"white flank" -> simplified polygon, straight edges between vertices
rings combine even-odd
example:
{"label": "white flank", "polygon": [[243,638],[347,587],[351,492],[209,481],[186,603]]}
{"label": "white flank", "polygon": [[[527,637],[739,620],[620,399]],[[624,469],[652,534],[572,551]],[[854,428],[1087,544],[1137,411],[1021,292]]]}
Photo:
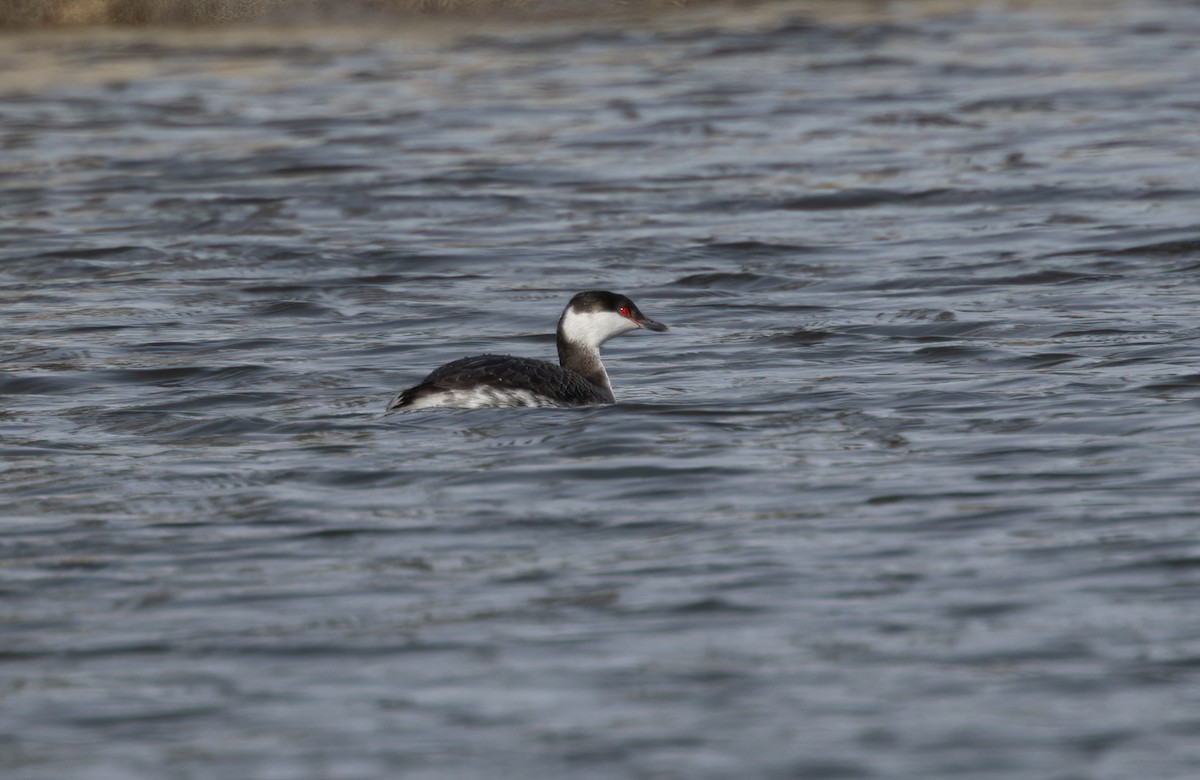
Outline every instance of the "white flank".
{"label": "white flank", "polygon": [[440,391],[423,396],[411,404],[403,407],[397,411],[405,411],[429,408],[459,408],[468,409],[510,407],[536,407],[559,406],[551,399],[534,393],[528,390],[509,389],[481,386],[469,389]]}

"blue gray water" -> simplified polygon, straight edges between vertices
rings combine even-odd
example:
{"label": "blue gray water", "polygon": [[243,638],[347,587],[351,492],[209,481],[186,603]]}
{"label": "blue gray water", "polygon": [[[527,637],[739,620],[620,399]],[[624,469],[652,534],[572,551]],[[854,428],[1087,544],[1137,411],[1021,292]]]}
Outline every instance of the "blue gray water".
{"label": "blue gray water", "polygon": [[[6,780],[495,778],[888,778],[1188,779],[1200,776],[1200,90],[1200,6],[1133,0],[1085,5],[912,3],[713,7],[639,20],[230,30],[25,33],[0,38],[0,770]],[[582,410],[439,411],[383,417],[387,397],[445,361],[484,351],[552,358],[554,319],[576,290],[624,291],[672,332],[622,336],[605,349],[619,404]]]}

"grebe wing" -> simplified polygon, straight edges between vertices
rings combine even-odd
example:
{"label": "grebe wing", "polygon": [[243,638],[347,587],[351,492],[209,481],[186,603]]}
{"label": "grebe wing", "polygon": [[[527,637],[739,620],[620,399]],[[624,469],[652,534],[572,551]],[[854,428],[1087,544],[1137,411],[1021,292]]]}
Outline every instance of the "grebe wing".
{"label": "grebe wing", "polygon": [[436,369],[417,385],[399,394],[389,406],[389,410],[408,405],[423,396],[446,391],[468,391],[478,388],[523,391],[566,405],[581,405],[612,402],[601,390],[576,373],[545,361],[502,355],[485,354],[455,360]]}

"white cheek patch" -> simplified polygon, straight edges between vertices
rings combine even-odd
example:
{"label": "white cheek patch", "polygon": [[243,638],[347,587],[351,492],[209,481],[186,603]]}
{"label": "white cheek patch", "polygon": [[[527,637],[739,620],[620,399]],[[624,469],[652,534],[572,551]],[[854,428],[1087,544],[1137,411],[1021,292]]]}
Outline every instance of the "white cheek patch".
{"label": "white cheek patch", "polygon": [[578,312],[569,309],[563,316],[562,323],[563,331],[570,341],[596,348],[612,337],[639,328],[636,323],[614,312]]}

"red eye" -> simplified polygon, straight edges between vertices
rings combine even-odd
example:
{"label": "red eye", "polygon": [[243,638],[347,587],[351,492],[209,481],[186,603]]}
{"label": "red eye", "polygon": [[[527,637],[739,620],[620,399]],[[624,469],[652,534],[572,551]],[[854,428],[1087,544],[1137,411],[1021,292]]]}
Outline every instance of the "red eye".
{"label": "red eye", "polygon": [[619,314],[624,317],[629,317],[630,312],[628,307],[623,306],[618,309]]}

